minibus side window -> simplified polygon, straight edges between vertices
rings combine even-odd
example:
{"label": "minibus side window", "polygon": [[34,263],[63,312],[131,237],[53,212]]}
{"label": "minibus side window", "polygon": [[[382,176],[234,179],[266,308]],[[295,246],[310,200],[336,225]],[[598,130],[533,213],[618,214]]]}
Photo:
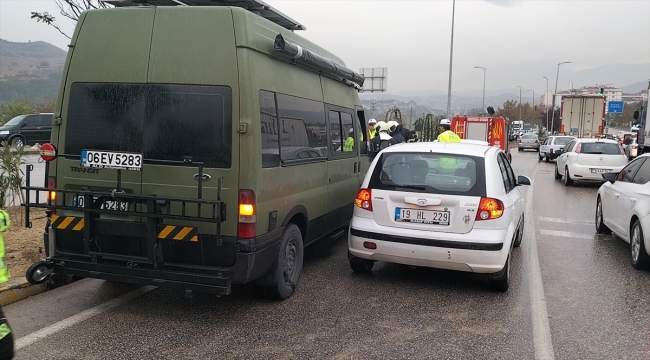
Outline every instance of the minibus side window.
{"label": "minibus side window", "polygon": [[280,156],[278,130],[278,123],[276,107],[275,94],[271,92],[260,90],[259,95],[261,133],[262,168],[276,167],[280,166]]}

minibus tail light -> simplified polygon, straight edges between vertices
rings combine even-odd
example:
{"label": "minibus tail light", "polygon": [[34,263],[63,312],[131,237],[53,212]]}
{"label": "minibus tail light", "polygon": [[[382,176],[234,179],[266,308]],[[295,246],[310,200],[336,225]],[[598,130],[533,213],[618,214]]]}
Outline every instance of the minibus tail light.
{"label": "minibus tail light", "polygon": [[[48,190],[46,194],[46,197],[49,205],[54,205],[56,202],[57,195],[56,191]],[[47,180],[47,188],[50,189],[56,189],[56,177],[48,177]],[[53,208],[48,208],[48,215],[55,214],[55,209]]]}
{"label": "minibus tail light", "polygon": [[255,237],[256,233],[256,216],[255,195],[252,190],[239,190],[238,211],[238,238],[251,239]]}

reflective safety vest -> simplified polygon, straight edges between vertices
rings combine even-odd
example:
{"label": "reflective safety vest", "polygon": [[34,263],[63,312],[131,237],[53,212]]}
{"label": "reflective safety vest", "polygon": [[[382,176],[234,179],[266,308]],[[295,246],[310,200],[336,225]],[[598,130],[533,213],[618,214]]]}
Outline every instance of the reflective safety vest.
{"label": "reflective safety vest", "polygon": [[437,136],[438,141],[443,142],[460,142],[461,140],[459,136],[452,131],[450,130],[446,130],[446,131]]}
{"label": "reflective safety vest", "polygon": [[354,137],[350,136],[345,140],[343,151],[346,152],[352,152],[354,147]]}
{"label": "reflective safety vest", "polygon": [[5,260],[5,245],[4,240],[2,234],[7,231],[10,225],[10,220],[9,215],[5,210],[0,210],[0,283],[3,283],[9,281],[10,274],[6,265]]}
{"label": "reflective safety vest", "polygon": [[376,128],[375,130],[369,131],[369,139],[371,140],[375,137],[377,133]]}

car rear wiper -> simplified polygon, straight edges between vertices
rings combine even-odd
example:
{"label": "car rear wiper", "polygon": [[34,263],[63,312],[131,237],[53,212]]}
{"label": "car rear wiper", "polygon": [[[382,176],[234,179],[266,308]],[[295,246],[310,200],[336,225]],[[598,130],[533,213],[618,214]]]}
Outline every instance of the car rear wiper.
{"label": "car rear wiper", "polygon": [[383,183],[380,185],[385,186],[390,186],[406,188],[421,190],[425,190],[426,188],[425,186],[419,185],[399,184],[398,184],[390,182],[386,183]]}
{"label": "car rear wiper", "polygon": [[426,188],[427,187],[420,185],[396,185],[397,187],[412,188],[410,189],[425,190]]}

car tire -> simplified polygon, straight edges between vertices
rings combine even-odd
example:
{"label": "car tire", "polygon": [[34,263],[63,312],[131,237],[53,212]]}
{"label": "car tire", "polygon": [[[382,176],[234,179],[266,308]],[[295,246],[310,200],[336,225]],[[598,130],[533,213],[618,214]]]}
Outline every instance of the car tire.
{"label": "car tire", "polygon": [[15,136],[11,141],[11,146],[16,148],[25,146],[25,140],[20,136]]}
{"label": "car tire", "polygon": [[500,271],[496,273],[488,275],[489,283],[492,290],[500,292],[505,292],[509,289],[510,271],[510,262],[511,254],[508,254],[504,268]]}
{"label": "car tire", "polygon": [[538,153],[538,161],[542,161],[544,157],[545,156],[541,154],[543,153]]}
{"label": "car tire", "polygon": [[568,166],[566,168],[565,166],[564,181],[565,186],[571,186],[573,185],[573,181],[570,177]]}
{"label": "car tire", "polygon": [[546,163],[550,162],[550,158],[547,153],[546,155],[545,153],[545,159],[544,159]]}
{"label": "car tire", "polygon": [[600,195],[597,199],[597,204],[596,209],[595,220],[596,232],[600,234],[611,234],[611,230],[604,224],[602,213],[602,201],[600,197]]}
{"label": "car tire", "polygon": [[555,174],[554,176],[556,180],[557,180],[561,179],[562,175],[559,173],[557,164],[556,162],[555,169]]}
{"label": "car tire", "polygon": [[523,213],[522,216],[520,227],[517,231],[515,239],[513,245],[513,247],[519,247],[521,244],[523,237],[524,230],[525,224],[525,218]]}
{"label": "car tire", "polygon": [[522,148],[519,147],[518,150],[520,153],[522,150]]}
{"label": "car tire", "polygon": [[631,227],[630,234],[630,248],[631,260],[632,266],[636,269],[642,269],[648,266],[650,262],[650,257],[647,253],[644,244],[644,235],[642,230],[640,221],[636,218]]}
{"label": "car tire", "polygon": [[274,275],[272,285],[268,288],[270,297],[277,300],[284,300],[290,297],[295,291],[298,285],[303,263],[303,258],[304,252],[302,235],[298,227],[294,224],[290,223],[286,228],[283,234],[279,251],[273,267]]}
{"label": "car tire", "polygon": [[355,273],[371,273],[374,265],[375,261],[361,258],[348,254],[350,266]]}

